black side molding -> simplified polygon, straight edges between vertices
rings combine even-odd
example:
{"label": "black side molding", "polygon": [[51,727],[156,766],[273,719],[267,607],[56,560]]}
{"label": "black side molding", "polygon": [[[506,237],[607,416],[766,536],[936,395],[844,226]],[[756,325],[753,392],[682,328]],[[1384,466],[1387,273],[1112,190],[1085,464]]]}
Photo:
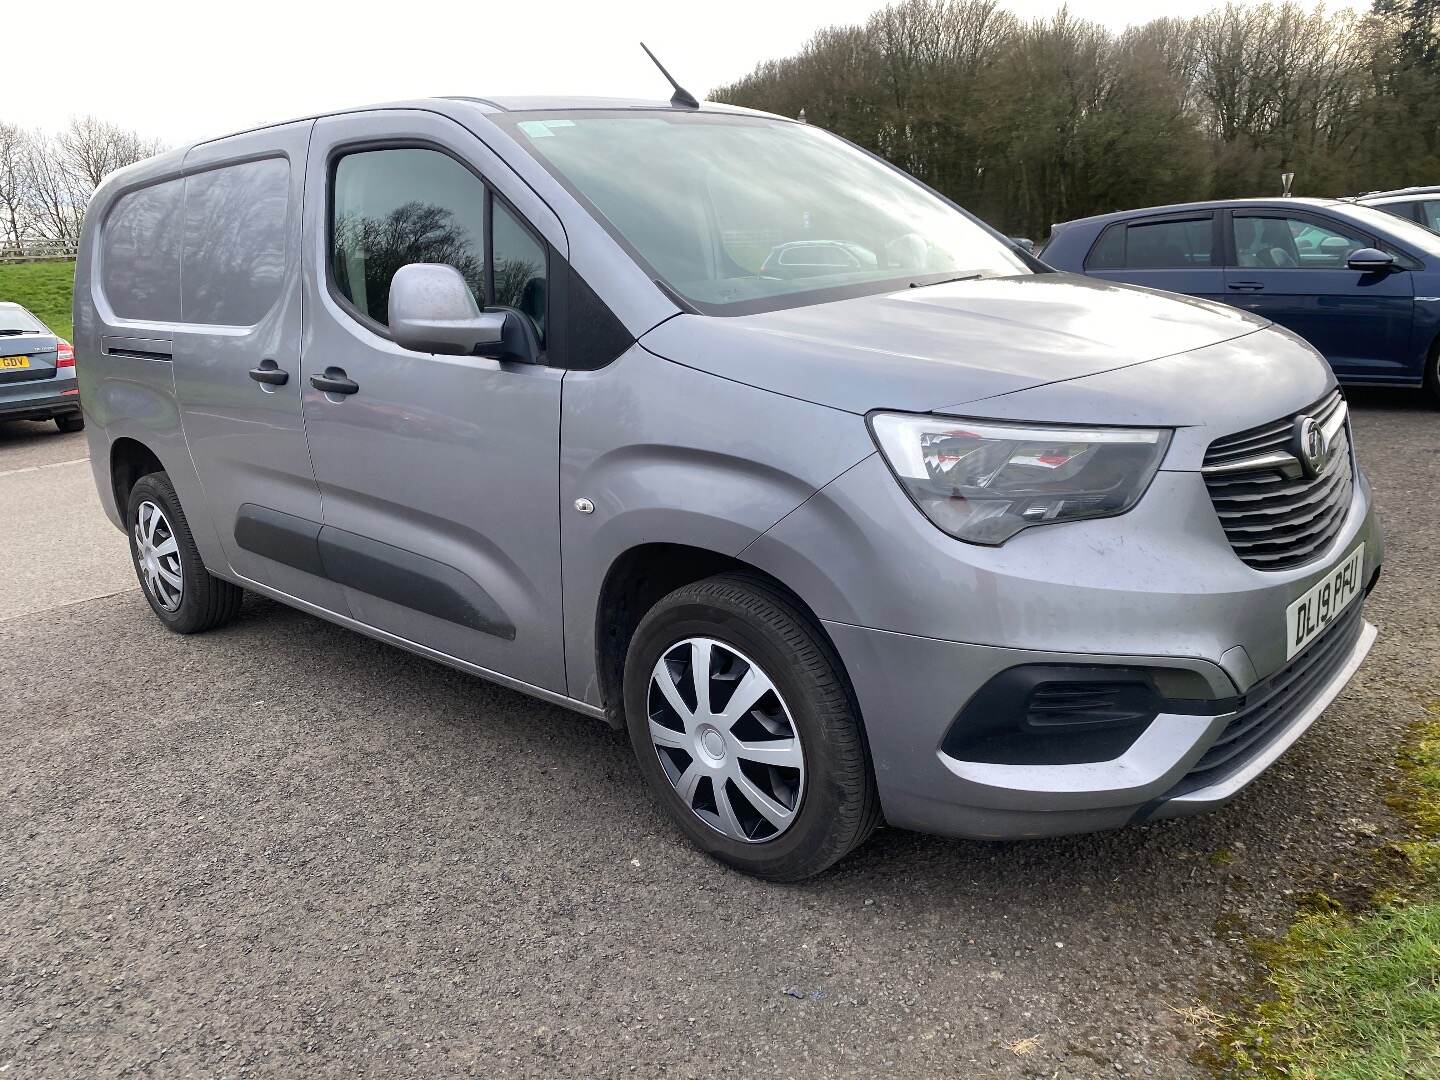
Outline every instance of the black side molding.
{"label": "black side molding", "polygon": [[332,581],[421,612],[508,640],[515,638],[515,629],[488,593],[462,571],[435,560],[352,533],[326,526],[321,529],[319,543],[321,559]]}
{"label": "black side molding", "polygon": [[243,549],[314,575],[327,577],[319,552],[318,539],[322,526],[307,519],[248,503],[239,508],[234,531],[235,542]]}
{"label": "black side molding", "polygon": [[360,535],[253,504],[244,504],[238,512],[234,534],[236,543],[244,549],[379,598],[505,640],[515,640],[516,629],[493,598],[469,576],[450,565]]}

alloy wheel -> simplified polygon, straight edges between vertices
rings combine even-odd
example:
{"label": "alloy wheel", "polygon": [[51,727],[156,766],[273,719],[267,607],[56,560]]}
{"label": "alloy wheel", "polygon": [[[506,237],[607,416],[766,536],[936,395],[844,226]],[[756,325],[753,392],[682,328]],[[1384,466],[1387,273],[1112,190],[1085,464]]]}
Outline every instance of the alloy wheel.
{"label": "alloy wheel", "polygon": [[706,825],[736,842],[759,843],[776,839],[795,822],[804,792],[805,764],[799,731],[773,681],[755,662],[730,645],[708,638],[687,638],[669,647],[653,668],[648,693],[649,734],[664,771],[681,800]]}
{"label": "alloy wheel", "polygon": [[136,559],[146,586],[155,602],[166,611],[177,612],[183,599],[184,583],[177,541],[172,527],[162,509],[154,502],[146,501],[139,504],[133,532],[136,545]]}

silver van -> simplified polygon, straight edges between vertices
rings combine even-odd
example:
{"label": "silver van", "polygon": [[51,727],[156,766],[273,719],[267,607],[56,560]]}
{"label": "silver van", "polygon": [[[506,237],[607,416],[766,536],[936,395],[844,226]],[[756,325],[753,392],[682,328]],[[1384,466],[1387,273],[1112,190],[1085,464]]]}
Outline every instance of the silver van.
{"label": "silver van", "polygon": [[1032,838],[1197,813],[1225,803],[1288,749],[1344,687],[1375,640],[1361,607],[1380,570],[1384,541],[1351,446],[1346,404],[1324,359],[1295,335],[1229,307],[1051,271],[1026,251],[903,173],[821,129],[737,108],[634,101],[442,98],[323,115],[199,143],[120,171],[100,187],[87,215],[75,291],[75,351],[95,478],[107,514],[126,533],[149,606],[175,632],[207,631],[234,617],[245,589],[628,730],[644,779],[681,833],[721,860],[760,877],[789,881],[817,873],[860,844],[879,823],[972,838]]}

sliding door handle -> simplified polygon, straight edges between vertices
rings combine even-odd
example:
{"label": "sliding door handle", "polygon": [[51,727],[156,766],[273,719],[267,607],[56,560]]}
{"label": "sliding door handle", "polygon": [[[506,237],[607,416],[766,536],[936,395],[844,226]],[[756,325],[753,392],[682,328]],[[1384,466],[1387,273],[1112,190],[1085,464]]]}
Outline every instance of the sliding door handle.
{"label": "sliding door handle", "polygon": [[310,382],[313,387],[327,393],[343,395],[349,395],[358,392],[359,388],[357,383],[348,378],[344,370],[334,367],[326,368],[324,375],[311,375]]}

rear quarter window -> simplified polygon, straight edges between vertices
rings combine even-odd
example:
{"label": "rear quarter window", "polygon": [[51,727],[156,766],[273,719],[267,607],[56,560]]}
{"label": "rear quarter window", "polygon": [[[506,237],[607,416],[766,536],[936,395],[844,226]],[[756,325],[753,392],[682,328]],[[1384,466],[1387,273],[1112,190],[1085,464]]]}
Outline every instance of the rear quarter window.
{"label": "rear quarter window", "polygon": [[1124,265],[1125,237],[1125,227],[1123,223],[1116,223],[1107,227],[1091,250],[1085,261],[1085,269],[1092,270],[1123,269]]}
{"label": "rear quarter window", "polygon": [[270,158],[217,168],[189,176],[186,181],[182,313],[186,323],[250,326],[261,320],[280,297],[285,269],[285,247],[289,202],[289,162],[283,158]]}
{"label": "rear quarter window", "polygon": [[101,241],[101,287],[105,298],[116,317],[149,322],[175,322],[181,319],[180,268],[183,201],[183,180],[174,179],[129,192],[117,199],[106,220]]}

